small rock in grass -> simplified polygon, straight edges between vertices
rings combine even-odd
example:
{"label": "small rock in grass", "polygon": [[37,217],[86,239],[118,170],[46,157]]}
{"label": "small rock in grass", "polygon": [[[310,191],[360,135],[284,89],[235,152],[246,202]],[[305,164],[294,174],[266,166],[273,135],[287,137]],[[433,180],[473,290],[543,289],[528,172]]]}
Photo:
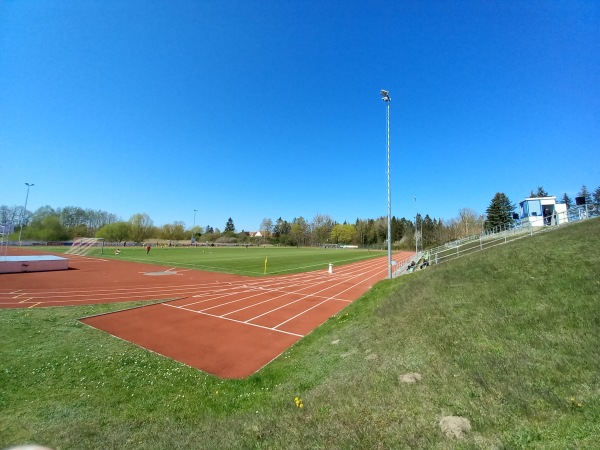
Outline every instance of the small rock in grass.
{"label": "small rock in grass", "polygon": [[422,376],[418,373],[407,373],[401,376],[401,382],[406,383],[414,383],[421,380]]}
{"label": "small rock in grass", "polygon": [[462,439],[465,433],[469,432],[471,429],[471,425],[469,420],[465,418],[458,416],[446,416],[441,418],[439,423],[440,429],[445,436],[458,439]]}

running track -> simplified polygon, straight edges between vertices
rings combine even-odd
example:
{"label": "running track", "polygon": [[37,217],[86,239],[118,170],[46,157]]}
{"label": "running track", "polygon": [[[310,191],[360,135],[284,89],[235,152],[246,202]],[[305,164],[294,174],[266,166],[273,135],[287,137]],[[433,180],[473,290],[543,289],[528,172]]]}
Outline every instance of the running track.
{"label": "running track", "polygon": [[[332,275],[326,270],[282,276],[254,278],[119,261],[77,257],[70,257],[68,271],[0,275],[0,307],[19,308],[164,299],[162,303],[86,318],[82,322],[162,355],[223,378],[242,378],[252,374],[281,354],[286,349],[369,290],[372,285],[387,277],[387,257],[379,258],[334,268]],[[410,253],[394,254],[396,260],[407,258]]]}

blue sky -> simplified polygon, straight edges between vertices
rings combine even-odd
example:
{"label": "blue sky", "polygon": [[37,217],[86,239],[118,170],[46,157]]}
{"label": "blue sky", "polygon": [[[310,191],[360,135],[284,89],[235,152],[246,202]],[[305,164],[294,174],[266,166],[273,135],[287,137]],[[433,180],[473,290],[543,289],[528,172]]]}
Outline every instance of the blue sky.
{"label": "blue sky", "polygon": [[311,218],[326,213],[339,222],[387,215],[386,111],[378,91],[388,89],[392,98],[390,119],[392,215],[410,218],[418,211],[436,218],[451,219],[464,207],[483,214],[496,192],[504,192],[514,204],[541,185],[552,195],[574,197],[584,183],[591,191],[600,185],[600,1],[587,1],[258,1],[110,0],[86,1],[6,0],[0,3],[0,205],[24,205],[27,182],[33,183],[27,208],[77,206],[108,211],[126,220],[135,213],[147,212],[157,226],[182,220],[190,228],[196,212],[196,224],[222,229],[230,216],[239,230],[257,230],[263,218]]}

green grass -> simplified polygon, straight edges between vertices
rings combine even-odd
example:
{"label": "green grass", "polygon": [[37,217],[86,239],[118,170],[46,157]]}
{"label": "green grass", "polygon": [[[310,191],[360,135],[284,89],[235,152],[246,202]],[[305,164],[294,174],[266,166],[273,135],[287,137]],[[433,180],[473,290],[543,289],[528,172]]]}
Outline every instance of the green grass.
{"label": "green grass", "polygon": [[[438,449],[525,448],[543,449],[596,448],[600,438],[600,219],[595,219],[503,245],[403,277],[378,283],[369,293],[324,324],[255,375],[243,380],[220,380],[99,332],[78,322],[76,318],[122,307],[115,305],[0,311],[0,448],[19,443],[35,442],[62,449],[131,448],[431,448]],[[473,429],[461,442],[442,436],[437,423],[443,415],[459,415],[470,419]],[[400,382],[401,374],[418,371],[423,379],[414,385]],[[303,408],[297,408],[294,397],[302,399]]]}
{"label": "green grass", "polygon": [[[115,247],[104,247],[103,258],[107,258],[180,267],[250,276],[263,276],[265,272],[265,260],[267,260],[266,275],[298,273],[327,268],[329,263],[336,265],[341,265],[385,255],[386,251],[379,251],[356,249],[336,249],[281,247],[168,247],[161,248],[153,247],[148,255],[143,247],[119,247],[120,255],[114,255]],[[44,247],[43,250],[59,253],[67,251],[70,247]],[[89,256],[100,256],[100,249],[93,249]]]}

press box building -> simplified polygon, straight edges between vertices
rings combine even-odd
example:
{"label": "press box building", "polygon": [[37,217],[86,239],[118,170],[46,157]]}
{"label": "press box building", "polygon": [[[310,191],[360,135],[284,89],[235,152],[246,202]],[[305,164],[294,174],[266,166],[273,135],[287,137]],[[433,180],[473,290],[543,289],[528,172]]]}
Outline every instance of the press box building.
{"label": "press box building", "polygon": [[567,205],[556,203],[556,197],[551,196],[547,197],[534,197],[525,199],[519,203],[520,209],[520,218],[522,225],[528,225],[534,227],[541,227],[549,225],[559,225],[568,222]]}

